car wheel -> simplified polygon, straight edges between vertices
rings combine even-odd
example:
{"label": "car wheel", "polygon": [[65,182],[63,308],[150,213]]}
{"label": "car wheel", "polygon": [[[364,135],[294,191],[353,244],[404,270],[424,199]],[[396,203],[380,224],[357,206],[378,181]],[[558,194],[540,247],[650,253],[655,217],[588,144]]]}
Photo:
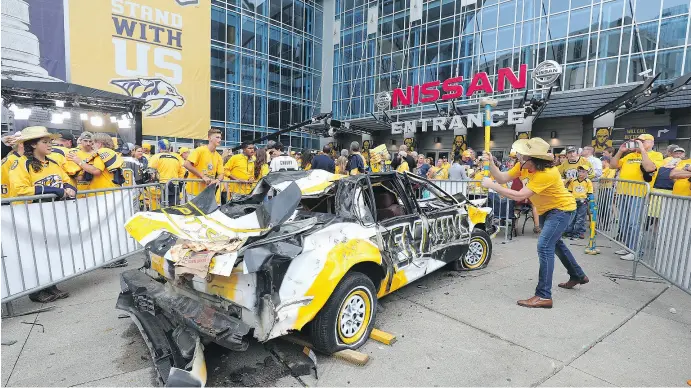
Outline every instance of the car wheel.
{"label": "car wheel", "polygon": [[467,251],[463,257],[453,263],[453,270],[472,270],[481,268],[487,265],[492,256],[492,244],[490,236],[483,230],[477,228],[473,230]]}
{"label": "car wheel", "polygon": [[361,272],[351,272],[346,274],[334,290],[326,303],[311,323],[310,328],[310,337],[315,348],[324,353],[329,354],[346,349],[357,349],[367,340],[374,325],[377,308],[376,289],[370,278]]}

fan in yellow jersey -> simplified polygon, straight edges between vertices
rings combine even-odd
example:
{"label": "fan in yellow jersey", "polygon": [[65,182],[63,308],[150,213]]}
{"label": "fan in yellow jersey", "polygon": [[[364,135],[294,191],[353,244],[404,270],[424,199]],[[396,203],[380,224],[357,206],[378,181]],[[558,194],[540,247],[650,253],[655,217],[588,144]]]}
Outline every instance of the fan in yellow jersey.
{"label": "fan in yellow jersey", "polygon": [[159,182],[166,184],[167,200],[167,206],[176,206],[179,201],[179,193],[181,192],[180,183],[174,180],[183,179],[186,171],[183,165],[184,161],[180,155],[172,152],[169,141],[164,139],[158,142],[159,152],[152,156],[149,162],[149,167],[158,170]]}
{"label": "fan in yellow jersey", "polygon": [[686,159],[678,163],[675,169],[670,172],[670,178],[675,181],[673,188],[673,194],[676,195],[691,197],[691,159]]}
{"label": "fan in yellow jersey", "polygon": [[401,158],[398,166],[396,169],[397,172],[403,173],[407,171],[409,171],[409,166],[406,160],[407,155],[407,151],[399,151],[397,158]]}
{"label": "fan in yellow jersey", "polygon": [[[623,142],[616,155],[612,158],[611,166],[619,169],[619,179],[640,182],[635,184],[622,182],[617,185],[616,192],[619,197],[618,202],[623,205],[619,207],[619,230],[624,239],[623,243],[627,247],[635,247],[638,241],[640,222],[644,205],[644,198],[648,190],[643,182],[650,182],[657,169],[662,165],[663,157],[661,153],[652,150],[654,143],[654,137],[649,134],[641,134],[636,140]],[[615,253],[622,255],[621,260],[633,260],[636,256],[623,248]]]}
{"label": "fan in yellow jersey", "polygon": [[[242,143],[242,153],[231,156],[224,167],[224,175],[226,179],[230,180],[255,182],[254,158],[255,150],[255,145],[250,143]],[[239,195],[245,195],[249,193],[253,187],[252,183],[229,183],[229,192]]]}
{"label": "fan in yellow jersey", "polygon": [[[77,189],[69,183],[70,179],[66,172],[55,162],[48,157],[52,151],[51,140],[60,135],[50,134],[44,126],[26,127],[17,141],[24,144],[24,155],[13,163],[10,167],[10,196],[15,197],[28,196],[46,194],[53,194],[60,198],[75,198]],[[33,301],[43,303],[53,301],[59,298],[67,298],[69,294],[60,290],[56,286],[52,286],[30,294],[29,298]]]}
{"label": "fan in yellow jersey", "polygon": [[[579,284],[587,284],[589,280],[569,249],[561,239],[562,235],[568,226],[576,206],[574,198],[565,188],[558,170],[552,166],[554,157],[549,153],[550,145],[542,139],[536,137],[529,139],[520,139],[513,143],[512,147],[517,153],[519,162],[509,172],[501,172],[493,162],[489,164],[491,174],[497,182],[493,182],[490,178],[484,178],[482,184],[486,188],[494,190],[499,194],[515,201],[523,201],[529,199],[536,208],[540,218],[539,224],[542,228],[538,240],[537,248],[540,265],[538,281],[534,296],[528,299],[517,301],[518,305],[525,307],[551,308],[553,304],[551,292],[555,253],[566,268],[570,278],[568,282],[558,284],[562,288],[570,289]],[[524,185],[520,192],[501,186],[518,177],[523,180]],[[482,158],[489,161],[491,156],[486,152]]]}
{"label": "fan in yellow jersey", "polygon": [[[97,155],[93,147],[93,133],[85,131],[81,133],[77,141],[78,145],[77,149],[70,152],[66,156],[67,161],[72,163],[77,166],[77,171],[74,177],[76,182],[78,191],[88,190],[92,179],[95,175],[99,175],[101,172],[102,161],[98,160]],[[99,167],[95,167],[94,164],[99,164]]]}
{"label": "fan in yellow jersey", "polygon": [[429,168],[427,175],[428,179],[435,180],[444,180],[448,179],[448,170],[443,168],[443,161],[441,158],[437,160],[436,166]]}
{"label": "fan in yellow jersey", "polygon": [[106,133],[96,133],[93,138],[94,148],[103,166],[101,170],[101,174],[95,175],[89,186],[89,189],[96,190],[119,187],[125,182],[121,170],[124,159],[114,151],[111,136]]}
{"label": "fan in yellow jersey", "polygon": [[8,197],[9,191],[9,184],[10,180],[9,175],[10,167],[16,164],[23,154],[23,144],[17,141],[21,136],[21,132],[17,132],[16,134],[4,136],[2,140],[7,146],[12,147],[12,151],[2,160],[1,176],[2,184],[2,197]]}
{"label": "fan in yellow jersey", "polygon": [[592,179],[594,177],[594,173],[591,165],[588,160],[584,158],[579,156],[575,147],[566,147],[566,159],[561,164],[558,169],[563,179],[568,180],[576,179],[578,175],[578,168],[582,166],[587,169],[588,174],[588,178]]}
{"label": "fan in yellow jersey", "polygon": [[585,166],[578,166],[578,177],[567,182],[567,188],[572,194],[576,200],[577,206],[576,213],[565,233],[565,237],[585,239],[585,233],[586,229],[585,224],[587,212],[589,206],[588,199],[589,195],[593,195],[593,186],[592,182],[588,177],[588,172]]}
{"label": "fan in yellow jersey", "polygon": [[[208,130],[208,144],[200,146],[192,151],[185,162],[184,167],[191,173],[189,178],[202,179],[204,183],[196,182],[191,182],[187,184],[187,191],[188,199],[192,199],[198,195],[209,185],[217,185],[224,174],[222,159],[221,155],[216,152],[216,148],[221,144],[221,131],[215,128]],[[216,196],[217,202],[220,202],[220,192],[217,191]]]}

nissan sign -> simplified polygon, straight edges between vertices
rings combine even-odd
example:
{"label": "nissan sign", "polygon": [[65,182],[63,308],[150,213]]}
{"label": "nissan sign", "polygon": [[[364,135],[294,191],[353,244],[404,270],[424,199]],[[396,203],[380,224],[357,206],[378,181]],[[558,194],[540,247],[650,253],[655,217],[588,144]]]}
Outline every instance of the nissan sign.
{"label": "nissan sign", "polygon": [[532,76],[534,82],[541,86],[549,86],[556,82],[559,77],[562,73],[562,68],[560,64],[555,61],[551,60],[547,60],[538,64],[534,70]]}

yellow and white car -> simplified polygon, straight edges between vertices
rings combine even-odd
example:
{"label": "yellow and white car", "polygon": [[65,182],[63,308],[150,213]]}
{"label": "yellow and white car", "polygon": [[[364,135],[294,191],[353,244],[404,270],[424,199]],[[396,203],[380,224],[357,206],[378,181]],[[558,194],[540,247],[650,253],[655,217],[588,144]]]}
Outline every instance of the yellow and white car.
{"label": "yellow and white car", "polygon": [[297,331],[308,333],[315,348],[326,353],[357,348],[366,341],[374,325],[378,299],[448,264],[455,270],[474,270],[486,266],[491,259],[493,226],[491,210],[472,203],[461,194],[449,195],[427,180],[411,174],[385,173],[350,176],[335,175],[321,170],[269,173],[247,196],[235,197],[226,205],[216,206],[213,188],[209,188],[189,203],[156,211],[138,213],[125,225],[128,231],[150,254],[144,269],[123,272],[121,279],[122,290],[117,307],[130,313],[147,340],[161,378],[165,381],[193,358],[201,342],[212,341],[233,350],[246,350],[250,336],[265,341]]}

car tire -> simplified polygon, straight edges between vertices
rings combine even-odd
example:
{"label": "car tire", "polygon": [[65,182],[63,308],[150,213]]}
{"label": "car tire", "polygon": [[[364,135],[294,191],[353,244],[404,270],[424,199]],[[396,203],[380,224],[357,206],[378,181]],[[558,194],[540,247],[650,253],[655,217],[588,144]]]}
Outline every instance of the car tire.
{"label": "car tire", "polygon": [[460,258],[452,263],[452,268],[457,271],[466,270],[475,270],[485,267],[490,261],[492,253],[492,242],[490,237],[487,232],[481,229],[475,228],[472,233],[467,252]]}
{"label": "car tire", "polygon": [[371,279],[363,273],[357,272],[349,272],[344,276],[320,311],[310,325],[310,336],[315,349],[326,354],[330,354],[345,349],[356,349],[365,343],[373,328],[377,309],[376,289]]}

